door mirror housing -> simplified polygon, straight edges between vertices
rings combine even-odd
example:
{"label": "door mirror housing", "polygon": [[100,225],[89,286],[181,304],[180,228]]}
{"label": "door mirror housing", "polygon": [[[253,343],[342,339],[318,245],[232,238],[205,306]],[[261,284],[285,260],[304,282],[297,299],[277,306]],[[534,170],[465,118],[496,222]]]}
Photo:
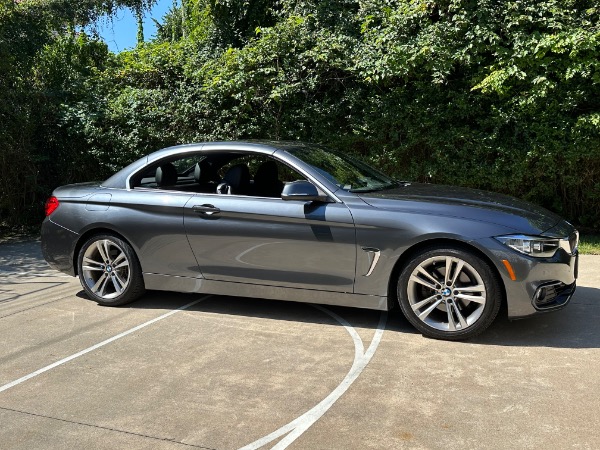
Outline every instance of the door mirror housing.
{"label": "door mirror housing", "polygon": [[316,187],[311,183],[307,181],[294,181],[285,185],[282,192],[281,197],[284,200],[296,200],[308,202],[310,201],[323,202],[330,202],[329,198],[325,195],[321,195]]}

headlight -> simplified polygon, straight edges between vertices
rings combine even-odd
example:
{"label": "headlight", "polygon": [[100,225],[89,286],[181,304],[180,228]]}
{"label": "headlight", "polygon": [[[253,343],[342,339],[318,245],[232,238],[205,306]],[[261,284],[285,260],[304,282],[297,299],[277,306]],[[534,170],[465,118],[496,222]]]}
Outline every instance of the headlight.
{"label": "headlight", "polygon": [[[505,245],[521,253],[535,257],[552,257],[561,246],[563,239],[540,236],[512,235],[504,236],[496,237],[496,239]],[[568,237],[566,240],[567,247],[569,246]]]}

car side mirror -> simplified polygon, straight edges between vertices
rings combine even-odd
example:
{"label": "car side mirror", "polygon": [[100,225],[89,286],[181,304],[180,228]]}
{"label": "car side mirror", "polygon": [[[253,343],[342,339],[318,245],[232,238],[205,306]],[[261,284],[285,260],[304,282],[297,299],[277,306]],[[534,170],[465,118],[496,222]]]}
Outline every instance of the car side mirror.
{"label": "car side mirror", "polygon": [[311,183],[307,181],[294,181],[285,185],[282,192],[281,197],[284,200],[295,200],[309,202],[309,201],[326,202],[330,201],[326,195],[321,195],[316,187]]}

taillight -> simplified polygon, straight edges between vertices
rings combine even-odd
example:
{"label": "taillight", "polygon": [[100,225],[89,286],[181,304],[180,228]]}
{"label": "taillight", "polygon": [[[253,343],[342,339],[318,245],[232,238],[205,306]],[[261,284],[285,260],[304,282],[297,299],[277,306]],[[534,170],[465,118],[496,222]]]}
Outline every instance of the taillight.
{"label": "taillight", "polygon": [[53,213],[58,207],[59,206],[59,202],[57,198],[54,196],[50,196],[47,200],[45,204],[45,215],[46,217]]}

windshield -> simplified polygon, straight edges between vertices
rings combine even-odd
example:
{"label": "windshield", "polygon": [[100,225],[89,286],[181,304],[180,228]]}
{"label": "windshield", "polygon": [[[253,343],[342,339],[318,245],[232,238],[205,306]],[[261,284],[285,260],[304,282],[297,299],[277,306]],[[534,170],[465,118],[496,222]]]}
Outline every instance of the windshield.
{"label": "windshield", "polygon": [[364,163],[354,158],[344,154],[320,147],[314,146],[305,146],[307,147],[287,148],[287,151],[311,166],[341,189],[352,192],[365,192],[386,189],[397,185],[396,181]]}

